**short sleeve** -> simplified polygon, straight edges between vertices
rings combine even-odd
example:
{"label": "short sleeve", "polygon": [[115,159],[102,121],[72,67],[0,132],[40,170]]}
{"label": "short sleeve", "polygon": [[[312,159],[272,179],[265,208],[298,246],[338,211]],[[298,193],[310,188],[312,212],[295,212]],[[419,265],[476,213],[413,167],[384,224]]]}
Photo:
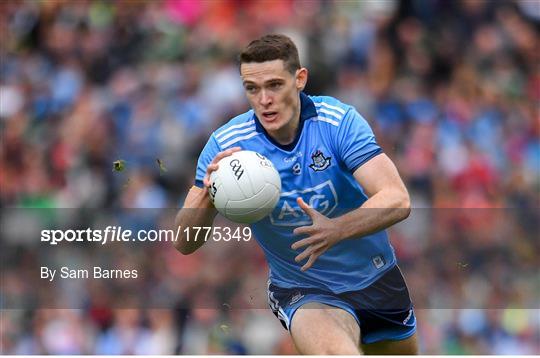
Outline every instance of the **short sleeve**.
{"label": "short sleeve", "polygon": [[198,160],[195,179],[195,185],[201,188],[204,186],[203,181],[207,168],[210,163],[214,158],[221,150],[213,134],[212,135],[206,144],[201,153]]}
{"label": "short sleeve", "polygon": [[376,141],[373,131],[365,119],[352,107],[346,114],[339,126],[337,140],[337,146],[341,161],[345,164],[349,171],[353,173],[356,169],[377,155],[382,153],[382,150]]}

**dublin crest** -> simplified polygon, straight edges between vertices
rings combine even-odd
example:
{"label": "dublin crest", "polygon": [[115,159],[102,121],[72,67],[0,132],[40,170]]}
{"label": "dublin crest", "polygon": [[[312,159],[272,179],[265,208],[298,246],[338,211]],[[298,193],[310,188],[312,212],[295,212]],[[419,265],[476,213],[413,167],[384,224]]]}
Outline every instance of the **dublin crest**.
{"label": "dublin crest", "polygon": [[311,157],[313,161],[314,162],[308,166],[315,171],[322,171],[326,169],[330,166],[331,162],[331,157],[325,157],[321,150],[317,150]]}

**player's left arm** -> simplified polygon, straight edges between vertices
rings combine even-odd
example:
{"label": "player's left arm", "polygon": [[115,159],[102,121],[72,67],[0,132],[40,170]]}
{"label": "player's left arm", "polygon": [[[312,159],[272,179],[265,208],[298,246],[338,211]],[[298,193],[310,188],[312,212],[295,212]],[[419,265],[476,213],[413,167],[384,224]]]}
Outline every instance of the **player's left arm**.
{"label": "player's left arm", "polygon": [[312,225],[296,228],[294,234],[308,236],[290,246],[294,249],[305,248],[296,258],[297,263],[310,257],[301,270],[307,270],[319,256],[341,240],[362,237],[382,230],[406,218],[410,213],[410,201],[408,193],[394,164],[382,151],[375,139],[373,132],[367,122],[357,111],[350,109],[341,121],[338,128],[333,137],[335,152],[346,168],[350,170],[368,197],[362,206],[342,216],[331,219],[326,217],[307,205],[301,198],[297,199],[299,206],[312,218]]}
{"label": "player's left arm", "polygon": [[398,222],[403,220],[409,216],[410,212],[410,198],[407,190],[393,162],[383,152],[370,160],[358,168],[354,173],[354,177],[362,187],[368,198],[361,207],[335,219],[335,223],[341,230],[340,236],[344,239],[368,235],[385,229]]}
{"label": "player's left arm", "polygon": [[410,199],[406,188],[394,164],[385,154],[381,153],[371,159],[355,170],[354,177],[363,188],[368,198],[362,206],[339,217],[330,219],[309,206],[299,197],[297,201],[300,206],[312,219],[312,225],[300,227],[293,231],[298,235],[308,235],[308,237],[294,243],[291,247],[295,250],[306,246],[308,247],[294,259],[299,262],[309,257],[308,261],[302,267],[302,272],[311,267],[317,258],[331,247],[343,240],[365,236],[385,229],[409,216],[410,212]]}

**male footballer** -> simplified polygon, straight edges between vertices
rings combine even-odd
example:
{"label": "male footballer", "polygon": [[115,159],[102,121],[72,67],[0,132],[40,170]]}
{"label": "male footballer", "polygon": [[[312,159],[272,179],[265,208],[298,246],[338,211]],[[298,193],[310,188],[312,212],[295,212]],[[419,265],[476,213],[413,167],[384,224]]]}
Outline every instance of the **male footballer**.
{"label": "male footballer", "polygon": [[[266,35],[250,43],[240,54],[240,73],[246,95],[252,109],[234,118],[212,133],[199,158],[195,181],[185,200],[184,208],[199,210],[179,210],[175,225],[188,226],[211,226],[217,212],[210,200],[208,191],[210,174],[217,169],[219,160],[239,150],[251,150],[261,153],[273,162],[281,177],[282,195],[273,214],[250,226],[264,252],[269,266],[268,298],[270,307],[290,333],[299,354],[417,354],[416,320],[407,288],[385,229],[406,218],[410,212],[409,195],[393,163],[381,150],[368,123],[353,107],[329,96],[308,96],[302,92],[308,79],[308,70],[300,65],[297,48],[289,38],[283,35]],[[174,244],[181,253],[190,254],[199,248],[205,241],[189,241],[184,238]]]}

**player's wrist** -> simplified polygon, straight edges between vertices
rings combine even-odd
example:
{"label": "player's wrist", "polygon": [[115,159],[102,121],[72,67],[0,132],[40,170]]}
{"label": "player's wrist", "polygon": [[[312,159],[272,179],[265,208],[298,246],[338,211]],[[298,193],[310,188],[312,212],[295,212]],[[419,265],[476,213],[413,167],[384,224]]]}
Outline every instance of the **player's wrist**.
{"label": "player's wrist", "polygon": [[333,226],[335,231],[336,243],[350,238],[351,236],[348,232],[348,228],[347,230],[348,225],[346,221],[343,216],[331,219],[332,223]]}
{"label": "player's wrist", "polygon": [[208,190],[205,190],[204,197],[204,207],[206,208],[210,208],[215,209],[215,207],[212,201],[208,192]]}
{"label": "player's wrist", "polygon": [[207,187],[203,187],[198,196],[197,197],[198,204],[197,207],[204,208],[214,208],[214,206],[210,197],[210,195]]}

